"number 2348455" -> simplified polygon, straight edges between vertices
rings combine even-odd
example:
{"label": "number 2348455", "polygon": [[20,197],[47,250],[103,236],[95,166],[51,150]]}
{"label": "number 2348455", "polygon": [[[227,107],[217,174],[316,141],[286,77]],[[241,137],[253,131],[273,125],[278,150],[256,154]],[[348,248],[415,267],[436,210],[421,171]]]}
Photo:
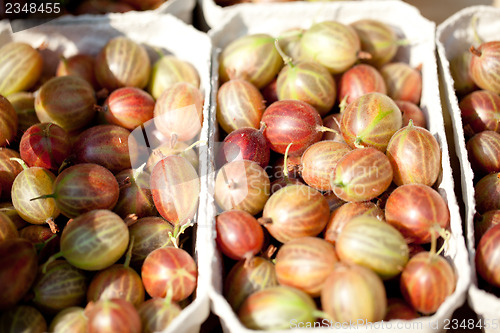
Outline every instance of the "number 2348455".
{"label": "number 2348455", "polygon": [[7,2],[5,5],[5,13],[8,14],[57,14],[61,13],[61,7],[60,3],[24,3],[24,4],[12,2]]}

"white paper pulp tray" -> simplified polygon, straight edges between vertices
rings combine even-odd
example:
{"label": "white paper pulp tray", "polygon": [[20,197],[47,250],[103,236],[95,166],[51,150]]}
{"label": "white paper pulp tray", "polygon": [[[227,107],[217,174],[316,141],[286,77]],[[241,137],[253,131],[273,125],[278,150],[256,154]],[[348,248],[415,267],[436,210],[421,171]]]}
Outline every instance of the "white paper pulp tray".
{"label": "white paper pulp tray", "polygon": [[[197,70],[200,76],[201,86],[205,101],[203,110],[204,118],[200,139],[208,143],[209,123],[210,78],[212,45],[208,36],[187,25],[176,17],[151,11],[147,12],[131,12],[118,15],[100,16],[62,17],[39,26],[12,34],[10,24],[6,21],[0,21],[0,46],[12,40],[27,42],[36,48],[45,43],[45,49],[41,51],[46,68],[54,69],[61,54],[67,57],[79,53],[95,55],[112,38],[122,35],[148,47],[152,60],[157,55],[153,48],[158,48],[191,63]],[[211,271],[210,263],[213,256],[214,249],[211,241],[210,228],[213,218],[209,197],[207,172],[208,164],[207,149],[200,149],[200,166],[198,171],[201,176],[201,190],[195,228],[192,252],[198,265],[199,274],[195,298],[170,325],[166,332],[198,332],[202,323],[206,320],[210,311],[209,295]]]}
{"label": "white paper pulp tray", "polygon": [[[452,237],[445,255],[453,263],[458,278],[455,291],[446,300],[434,315],[409,321],[394,321],[386,322],[383,327],[351,327],[352,332],[428,332],[443,331],[454,311],[464,303],[470,280],[470,267],[462,229],[461,219],[456,199],[440,101],[437,66],[435,54],[435,24],[422,17],[417,9],[402,1],[378,1],[318,3],[306,3],[297,2],[292,6],[282,6],[279,10],[251,8],[241,11],[221,26],[213,29],[209,32],[214,45],[212,102],[211,107],[211,122],[215,124],[215,105],[218,82],[218,52],[232,41],[243,35],[257,33],[267,33],[276,37],[283,31],[296,27],[306,28],[315,22],[326,20],[335,20],[345,23],[350,23],[363,18],[377,19],[385,22],[394,28],[398,33],[411,41],[411,46],[401,48],[395,59],[408,62],[415,67],[422,64],[423,86],[421,106],[427,118],[428,128],[438,141],[442,151],[442,172],[437,183],[438,190],[447,202],[450,210]],[[247,329],[242,325],[228,303],[222,295],[222,255],[217,251],[212,263],[213,279],[210,291],[212,309],[221,319],[225,332],[256,332]],[[300,330],[305,332],[330,331],[331,327]],[[213,138],[217,138],[216,132]]]}
{"label": "white paper pulp tray", "polygon": [[[200,6],[202,10],[204,19],[209,27],[214,28],[218,27],[234,14],[240,12],[245,12],[250,8],[258,8],[257,11],[268,11],[275,12],[288,7],[314,5],[314,2],[302,1],[295,2],[295,1],[280,3],[245,3],[224,7],[217,5],[214,0],[198,0]],[[353,0],[356,1],[364,1],[362,0]],[[338,0],[339,2],[346,0]]]}
{"label": "white paper pulp tray", "polygon": [[468,302],[471,307],[487,325],[486,332],[500,332],[500,299],[494,295],[478,288],[474,262],[475,254],[474,217],[475,211],[475,205],[473,179],[474,175],[468,158],[460,110],[457,97],[454,88],[454,82],[450,72],[450,59],[464,51],[468,50],[471,45],[479,46],[475,38],[471,23],[472,17],[477,16],[477,34],[485,41],[500,40],[500,9],[489,6],[474,6],[460,10],[437,27],[437,47],[440,63],[440,68],[444,81],[444,91],[453,126],[453,133],[456,149],[456,154],[460,162],[462,195],[465,206],[465,224],[467,244],[471,268],[471,285],[468,292]]}

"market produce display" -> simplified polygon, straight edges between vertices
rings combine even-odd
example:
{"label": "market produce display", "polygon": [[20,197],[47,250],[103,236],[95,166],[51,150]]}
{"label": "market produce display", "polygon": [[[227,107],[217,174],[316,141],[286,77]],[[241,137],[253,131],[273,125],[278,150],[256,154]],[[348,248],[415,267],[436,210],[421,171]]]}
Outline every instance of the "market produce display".
{"label": "market produce display", "polygon": [[[495,256],[498,250],[498,244],[496,240],[500,197],[499,176],[499,148],[500,91],[498,87],[498,76],[500,68],[500,56],[497,51],[500,43],[495,34],[500,27],[497,23],[500,13],[497,8],[476,6],[464,9],[448,19],[438,28],[438,49],[443,60],[443,70],[446,83],[447,99],[454,126],[453,130],[462,173],[462,190],[464,197],[468,247],[471,254],[471,262],[475,270],[473,282],[469,290],[469,302],[473,310],[482,318],[495,322],[499,319],[498,314],[494,309],[500,302],[498,288],[498,260]],[[458,32],[462,35],[450,39],[454,47],[448,51],[444,51],[450,31]],[[497,329],[491,323],[485,327],[485,332],[493,332]]]}
{"label": "market produce display", "polygon": [[[428,118],[419,107],[423,83],[421,69],[393,58],[403,41],[391,26],[374,19],[364,19],[348,24],[332,20],[319,21],[306,28],[289,29],[274,36],[268,33],[243,34],[225,43],[219,57],[219,87],[216,106],[220,135],[224,140],[217,155],[220,168],[216,176],[215,199],[220,211],[216,219],[217,245],[224,256],[223,294],[244,327],[256,330],[291,329],[295,323],[305,327],[325,326],[324,322],[337,323],[375,322],[396,319],[433,315],[455,290],[458,277],[453,263],[441,255],[450,240],[450,214],[447,202],[438,191],[437,181],[442,171],[442,146],[426,127]],[[389,299],[410,310],[399,315],[388,308]],[[380,28],[381,34],[369,34],[367,26]]]}
{"label": "market produce display", "polygon": [[[204,88],[201,84],[199,70],[187,61],[171,53],[167,65],[160,69],[155,63],[165,62],[160,54],[155,58],[145,45],[125,36],[110,37],[100,49],[61,58],[55,66],[50,66],[59,55],[49,58],[42,50],[20,41],[13,41],[0,48],[0,67],[2,72],[0,104],[0,174],[2,206],[0,213],[0,254],[4,269],[0,273],[2,300],[0,304],[0,332],[45,332],[50,326],[51,332],[152,332],[165,330],[195,298],[198,281],[198,265],[194,250],[196,233],[192,227],[197,218],[200,197],[199,160],[197,152],[203,121]],[[133,130],[149,129],[150,153],[162,144],[169,149],[155,150],[155,161],[137,153],[142,149]],[[17,67],[12,65],[11,51],[24,66],[23,75],[17,75]],[[155,121],[159,122],[160,137],[152,136]],[[187,115],[194,109],[188,121],[179,115],[179,108]],[[168,48],[162,49],[156,46],[158,53],[171,52]],[[153,89],[157,96],[150,96]]]}

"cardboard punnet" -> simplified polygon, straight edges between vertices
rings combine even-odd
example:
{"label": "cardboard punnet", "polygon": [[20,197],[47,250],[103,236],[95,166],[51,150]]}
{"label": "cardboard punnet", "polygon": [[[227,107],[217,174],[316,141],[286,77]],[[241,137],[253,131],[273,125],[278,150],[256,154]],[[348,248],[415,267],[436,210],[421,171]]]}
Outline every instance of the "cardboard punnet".
{"label": "cardboard punnet", "polygon": [[454,89],[454,83],[450,70],[450,60],[461,53],[468,50],[471,45],[479,45],[472,28],[471,21],[473,17],[477,17],[476,28],[478,36],[485,41],[499,40],[500,24],[500,9],[488,6],[473,6],[459,11],[437,27],[437,47],[440,63],[440,68],[444,83],[445,100],[450,113],[453,126],[453,132],[456,148],[456,154],[460,160],[461,182],[462,195],[465,206],[465,229],[471,267],[471,285],[468,292],[468,302],[471,307],[480,317],[488,327],[484,327],[486,332],[500,332],[500,298],[483,290],[478,287],[474,262],[475,254],[474,216],[475,212],[474,186],[473,182],[474,174],[468,158],[459,102]]}
{"label": "cardboard punnet", "polygon": [[[214,28],[220,26],[235,13],[248,11],[248,9],[252,10],[256,10],[260,12],[266,11],[275,12],[285,8],[296,6],[296,5],[301,6],[315,5],[316,4],[306,1],[301,1],[298,3],[294,1],[281,3],[244,3],[223,7],[219,5],[213,0],[198,0],[202,11],[204,20],[209,27]],[[341,2],[346,0],[337,0]],[[363,1],[361,0],[353,0],[356,1]]]}
{"label": "cardboard punnet", "polygon": [[[369,18],[380,20],[390,25],[403,38],[410,40],[410,46],[401,47],[395,59],[406,62],[415,67],[422,65],[423,86],[421,106],[427,118],[428,128],[438,141],[442,152],[442,172],[438,179],[436,188],[448,203],[451,219],[451,238],[444,254],[453,264],[457,278],[456,288],[453,294],[447,298],[435,314],[410,321],[397,320],[375,325],[344,327],[343,331],[351,330],[358,332],[425,332],[444,331],[455,309],[464,303],[470,280],[470,268],[462,230],[462,224],[455,194],[440,100],[437,67],[435,52],[435,25],[421,16],[417,9],[400,1],[365,1],[361,2],[317,3],[304,4],[297,2],[292,6],[283,6],[278,10],[245,7],[244,11],[238,11],[229,21],[209,31],[214,47],[213,69],[212,113],[212,121],[215,122],[215,104],[218,84],[218,55],[221,49],[240,36],[257,33],[266,33],[276,37],[285,30],[297,27],[307,28],[313,23],[325,20],[336,20],[347,24],[360,19]],[[222,255],[217,251],[212,264],[212,284],[210,291],[213,312],[220,317],[225,332],[256,332],[247,329],[242,325],[228,303],[222,295]],[[300,330],[305,332],[330,331],[332,327],[328,327]],[[216,132],[213,139],[218,139]]]}
{"label": "cardboard punnet", "polygon": [[191,24],[193,21],[193,11],[196,4],[196,0],[168,0],[153,11],[158,13],[165,14],[169,14],[173,15],[177,17],[186,23]]}
{"label": "cardboard punnet", "polygon": [[[172,54],[183,60],[191,63],[197,70],[200,76],[200,88],[204,96],[203,125],[199,139],[207,143],[209,132],[210,77],[212,44],[208,36],[171,15],[151,12],[132,12],[118,15],[63,17],[39,26],[12,34],[9,22],[0,20],[0,46],[10,41],[23,41],[35,47],[45,44],[41,53],[44,59],[44,67],[50,71],[54,71],[60,55],[69,56],[79,53],[95,55],[113,37],[124,36],[147,47],[151,60],[158,56],[155,50],[160,49],[166,54]],[[211,269],[210,264],[214,250],[211,242],[210,227],[214,215],[210,208],[210,198],[208,188],[208,156],[207,149],[200,148],[199,167],[198,171],[201,181],[201,191],[199,197],[199,205],[193,233],[195,239],[192,250],[186,249],[193,254],[198,265],[198,283],[194,299],[171,324],[165,332],[198,332],[202,323],[206,320],[210,311],[209,294]]]}

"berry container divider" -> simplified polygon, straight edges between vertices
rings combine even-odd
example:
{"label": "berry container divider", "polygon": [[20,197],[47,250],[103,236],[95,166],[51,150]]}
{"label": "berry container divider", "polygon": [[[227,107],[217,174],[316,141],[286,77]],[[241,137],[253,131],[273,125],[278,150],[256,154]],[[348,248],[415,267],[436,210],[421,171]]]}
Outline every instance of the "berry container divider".
{"label": "berry container divider", "polygon": [[[410,40],[410,45],[399,49],[395,59],[408,62],[413,68],[422,65],[423,87],[420,105],[424,112],[428,123],[428,128],[440,144],[442,155],[442,171],[435,186],[448,205],[451,218],[450,226],[451,236],[448,247],[444,250],[444,256],[452,262],[457,275],[456,289],[433,315],[408,321],[396,320],[385,322],[385,326],[359,326],[350,328],[363,332],[429,332],[444,331],[446,323],[450,321],[454,311],[464,303],[470,282],[470,266],[462,230],[462,223],[456,198],[445,132],[439,92],[438,72],[435,51],[435,24],[421,16],[416,8],[403,2],[387,0],[389,1],[361,1],[305,4],[297,2],[280,6],[278,11],[274,6],[264,9],[260,7],[241,6],[242,10],[234,11],[234,16],[209,32],[214,46],[212,77],[213,84],[212,101],[216,100],[218,81],[218,55],[224,47],[237,38],[247,34],[266,33],[276,37],[283,31],[297,27],[306,28],[314,23],[326,20],[334,20],[344,23],[350,23],[360,19],[368,18],[380,20],[390,25],[401,36]],[[213,267],[213,279],[210,294],[213,312],[220,317],[225,332],[255,332],[244,327],[222,294],[223,278],[223,261],[221,252],[217,251]],[[336,326],[298,329],[305,332],[327,331]],[[351,329],[343,327],[341,331]],[[209,151],[214,155],[214,148]],[[210,107],[215,110],[213,103]],[[213,130],[218,131],[218,126]]]}
{"label": "berry container divider", "polygon": [[456,154],[460,162],[461,182],[462,195],[465,206],[465,228],[467,244],[471,266],[471,285],[468,292],[468,303],[484,323],[489,322],[484,332],[500,332],[500,298],[478,287],[475,266],[475,244],[474,225],[475,205],[473,180],[474,176],[468,157],[459,102],[454,87],[454,82],[450,70],[450,59],[469,49],[471,45],[478,46],[479,44],[474,34],[471,21],[473,17],[477,17],[476,30],[479,37],[485,41],[498,40],[500,28],[500,9],[488,6],[473,6],[462,10],[453,15],[438,26],[436,39],[441,74],[444,80],[444,90],[447,106],[451,116]]}
{"label": "berry container divider", "polygon": [[157,50],[173,55],[192,64],[200,75],[200,88],[204,97],[203,116],[203,123],[200,136],[199,161],[200,189],[198,209],[195,218],[193,229],[193,247],[186,250],[194,256],[198,266],[198,284],[192,301],[170,325],[165,332],[197,332],[210,313],[210,302],[208,292],[210,286],[211,264],[214,250],[211,241],[210,228],[214,214],[210,207],[211,197],[208,190],[210,178],[208,171],[208,151],[207,146],[209,130],[209,120],[210,80],[212,43],[208,36],[169,14],[160,14],[153,11],[147,12],[133,12],[117,15],[62,17],[33,28],[13,33],[8,20],[0,21],[0,45],[13,41],[25,42],[35,47],[43,46],[42,54],[46,66],[54,70],[61,54],[68,57],[80,52],[95,55],[112,37],[125,36],[146,47],[151,60],[156,60],[158,56]]}

